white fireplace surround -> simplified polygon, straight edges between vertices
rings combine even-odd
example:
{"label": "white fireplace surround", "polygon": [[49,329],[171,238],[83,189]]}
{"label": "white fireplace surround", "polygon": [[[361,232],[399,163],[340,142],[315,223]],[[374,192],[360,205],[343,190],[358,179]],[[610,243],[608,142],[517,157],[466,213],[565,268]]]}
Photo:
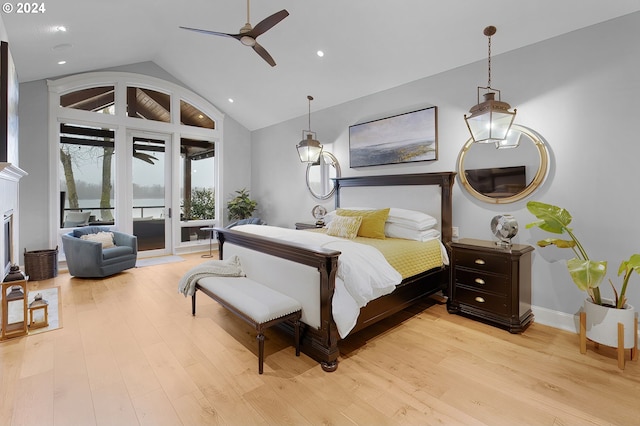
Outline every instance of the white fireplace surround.
{"label": "white fireplace surround", "polygon": [[[5,214],[12,213],[13,217],[12,241],[11,244],[13,256],[11,260],[16,264],[19,244],[19,193],[18,189],[19,185],[19,180],[28,174],[18,167],[10,163],[0,162],[0,213]],[[4,226],[0,234],[0,259],[5,259],[5,239],[9,237],[4,235]],[[0,281],[4,280],[4,270],[3,275]]]}

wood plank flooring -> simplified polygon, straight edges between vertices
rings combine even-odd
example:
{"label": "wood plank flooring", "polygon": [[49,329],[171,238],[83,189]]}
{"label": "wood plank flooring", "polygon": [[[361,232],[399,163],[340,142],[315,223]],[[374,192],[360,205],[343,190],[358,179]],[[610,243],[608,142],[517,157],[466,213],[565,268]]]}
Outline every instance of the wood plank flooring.
{"label": "wood plank flooring", "polygon": [[625,371],[618,370],[615,349],[602,347],[596,351],[591,343],[585,356],[579,353],[579,336],[534,323],[523,335],[517,335],[446,312],[446,307],[428,300],[342,342],[338,371],[326,374],[317,363],[303,354],[298,359],[289,338],[278,330],[266,330],[264,375],[257,375],[257,344],[253,329],[207,297],[199,296],[197,317],[191,315],[190,300],[177,292],[178,279],[191,267],[205,260],[196,254],[184,256],[184,262],[138,268],[101,280],[76,279],[64,273],[53,279],[28,283],[32,288],[61,287],[63,329],[0,342],[0,425],[359,425],[640,425],[640,363],[628,361]]}

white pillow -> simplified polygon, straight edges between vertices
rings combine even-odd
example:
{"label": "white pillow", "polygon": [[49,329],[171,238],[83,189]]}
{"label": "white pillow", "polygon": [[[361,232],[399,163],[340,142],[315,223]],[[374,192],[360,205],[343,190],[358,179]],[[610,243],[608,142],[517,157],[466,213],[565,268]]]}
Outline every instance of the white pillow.
{"label": "white pillow", "polygon": [[433,217],[425,213],[417,211],[397,208],[391,208],[388,217],[387,222],[396,224],[400,224],[411,229],[420,230],[425,230],[430,229],[436,226],[437,220]]}
{"label": "white pillow", "polygon": [[106,232],[102,231],[94,234],[85,234],[80,237],[82,240],[86,240],[101,243],[103,249],[110,248],[115,246],[113,238],[113,232]]}
{"label": "white pillow", "polygon": [[385,223],[385,235],[390,238],[397,238],[413,240],[424,242],[433,239],[440,238],[440,233],[437,229],[417,230],[398,224],[390,223]]}

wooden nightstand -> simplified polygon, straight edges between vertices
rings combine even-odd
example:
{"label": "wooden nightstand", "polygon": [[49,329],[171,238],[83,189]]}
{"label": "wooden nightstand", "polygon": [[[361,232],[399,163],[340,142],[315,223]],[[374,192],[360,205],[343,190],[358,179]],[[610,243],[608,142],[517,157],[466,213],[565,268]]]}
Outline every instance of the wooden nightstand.
{"label": "wooden nightstand", "polygon": [[531,308],[531,254],[534,248],[528,245],[515,244],[508,248],[500,247],[492,241],[463,239],[450,243],[452,253],[451,258],[449,293],[447,308],[450,313],[461,313],[506,329],[512,333],[520,333],[528,327],[534,318]]}
{"label": "wooden nightstand", "polygon": [[295,223],[295,229],[300,230],[307,229],[311,229],[320,228],[323,226],[321,225],[317,225],[316,223],[306,222],[299,222]]}

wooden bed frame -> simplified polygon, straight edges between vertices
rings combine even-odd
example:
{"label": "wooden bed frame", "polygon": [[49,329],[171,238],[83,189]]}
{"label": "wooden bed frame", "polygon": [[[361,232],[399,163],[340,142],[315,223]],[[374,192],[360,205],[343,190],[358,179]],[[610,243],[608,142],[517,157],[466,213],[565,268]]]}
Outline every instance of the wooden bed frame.
{"label": "wooden bed frame", "polygon": [[[301,348],[304,353],[321,363],[323,370],[330,372],[337,369],[339,335],[332,314],[332,299],[334,291],[337,265],[340,252],[311,246],[306,246],[236,231],[232,229],[216,229],[219,243],[219,257],[223,260],[224,244],[228,243],[316,268],[319,274],[320,298],[321,302],[320,311],[321,327],[316,329],[305,324],[301,334]],[[441,290],[446,291],[448,282],[448,267],[443,266],[403,280],[392,293],[374,300],[361,309],[357,324],[351,334],[392,315],[426,297]],[[441,238],[446,247],[452,238],[452,190],[456,172],[437,172],[433,173],[336,178],[336,207],[340,206],[340,189],[346,187],[421,185],[439,185],[441,192]],[[292,324],[284,323],[280,326],[293,336],[294,329]]]}

